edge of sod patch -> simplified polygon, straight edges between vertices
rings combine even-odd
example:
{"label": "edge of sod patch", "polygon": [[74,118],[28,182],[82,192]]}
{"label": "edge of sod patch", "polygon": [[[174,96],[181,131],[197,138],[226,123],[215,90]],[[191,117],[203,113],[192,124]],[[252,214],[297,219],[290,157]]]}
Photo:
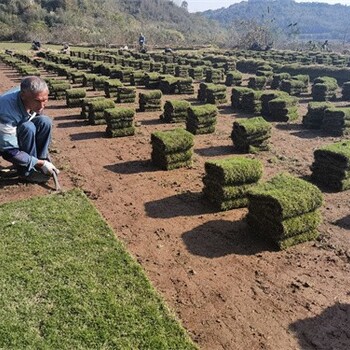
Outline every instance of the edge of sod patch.
{"label": "edge of sod patch", "polygon": [[152,286],[141,267],[128,253],[98,212],[80,190],[73,190],[60,195],[54,195],[0,205],[0,348],[15,348],[40,349],[44,348],[81,349],[197,349],[176,318]]}

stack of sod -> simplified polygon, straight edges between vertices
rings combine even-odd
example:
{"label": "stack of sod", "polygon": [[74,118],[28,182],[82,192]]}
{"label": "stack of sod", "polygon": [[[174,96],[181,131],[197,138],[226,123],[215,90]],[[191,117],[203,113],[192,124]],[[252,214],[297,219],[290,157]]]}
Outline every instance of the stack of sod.
{"label": "stack of sod", "polygon": [[337,81],[335,78],[329,77],[320,77],[315,79],[312,88],[312,97],[314,101],[322,101],[335,100],[336,98],[336,91],[338,87]]}
{"label": "stack of sod", "polygon": [[147,72],[151,71],[151,63],[150,61],[142,60],[141,60],[139,68],[144,71],[148,71]]}
{"label": "stack of sod", "polygon": [[186,125],[186,130],[190,132],[195,135],[200,134],[207,134],[215,132],[216,121],[216,117],[218,113],[218,110],[216,106],[211,104],[206,104],[201,106],[190,106],[188,109],[188,115]]}
{"label": "stack of sod", "polygon": [[345,82],[342,87],[342,99],[346,101],[350,101],[350,82]]}
{"label": "stack of sod", "polygon": [[198,92],[197,97],[198,100],[202,102],[206,102],[207,98],[207,89],[211,87],[215,87],[215,84],[207,83],[200,83]]}
{"label": "stack of sod", "polygon": [[93,80],[93,90],[96,91],[104,91],[105,89],[105,83],[108,79],[109,81],[109,77],[105,76],[96,76]]}
{"label": "stack of sod", "polygon": [[219,69],[210,68],[206,70],[206,75],[205,82],[210,83],[218,84],[223,81],[224,81],[224,74],[222,70],[220,69]]}
{"label": "stack of sod", "polygon": [[300,74],[292,76],[292,79],[295,80],[302,81],[304,84],[304,89],[301,91],[306,93],[308,92],[308,88],[310,83],[310,76],[306,74]]}
{"label": "stack of sod", "polygon": [[298,99],[291,96],[283,96],[285,97],[280,97],[272,100],[268,102],[270,112],[270,116],[269,118],[273,121],[282,122],[286,122],[296,120],[298,117],[298,107],[297,109]]}
{"label": "stack of sod", "polygon": [[90,73],[84,73],[83,78],[83,84],[81,84],[85,87],[93,87],[93,85],[94,79],[98,77],[98,75]]}
{"label": "stack of sod", "polygon": [[264,65],[259,65],[257,69],[256,74],[258,76],[263,76],[267,78],[268,79],[273,76],[273,68],[270,66],[266,64],[262,64]]}
{"label": "stack of sod", "polygon": [[104,111],[107,109],[114,108],[115,104],[113,100],[109,99],[106,99],[102,100],[97,100],[89,102],[88,105],[89,110],[88,115],[89,124],[91,125],[95,125],[106,124],[106,121],[104,117]]}
{"label": "stack of sod", "polygon": [[150,111],[157,111],[161,110],[161,103],[162,93],[160,90],[156,90],[148,93],[139,93],[139,108],[141,112]]}
{"label": "stack of sod", "polygon": [[321,221],[319,210],[323,200],[321,191],[315,186],[301,179],[296,178],[288,174],[279,174],[266,183],[257,185],[248,192],[248,208],[247,223],[256,234],[260,234],[273,241],[278,245],[280,249],[285,249],[293,245],[315,239],[318,235],[317,228]]}
{"label": "stack of sod", "polygon": [[60,83],[56,83],[51,86],[50,91],[50,92],[55,100],[66,99],[66,90],[72,89],[71,88],[70,84],[63,81]]}
{"label": "stack of sod", "polygon": [[149,89],[157,89],[159,88],[160,80],[160,74],[155,72],[156,73],[151,73],[149,72],[145,74],[144,79],[145,87]]}
{"label": "stack of sod", "polygon": [[204,102],[211,104],[222,104],[227,102],[226,90],[226,86],[224,85],[217,85],[211,84],[211,85],[207,87],[206,94],[206,101]]}
{"label": "stack of sod", "polygon": [[322,126],[325,113],[325,109],[332,108],[332,104],[328,102],[310,102],[308,105],[308,110],[307,115],[303,116],[302,123],[305,128],[312,129],[321,129]]}
{"label": "stack of sod", "polygon": [[195,81],[199,81],[203,79],[203,67],[197,66],[199,67],[193,67],[189,68],[189,76]]}
{"label": "stack of sod", "polygon": [[133,109],[127,108],[123,108],[119,107],[117,108],[106,109],[104,112],[104,117],[107,124],[106,133],[108,137],[117,137],[130,136],[135,134],[134,120],[135,112]]}
{"label": "stack of sod", "polygon": [[294,79],[289,79],[291,80],[282,80],[282,81],[280,85],[280,89],[285,92],[292,96],[298,96],[302,93],[305,92],[305,84],[303,81]]}
{"label": "stack of sod", "polygon": [[189,166],[192,164],[192,148],[194,144],[194,139],[192,134],[181,128],[177,128],[177,129],[165,131],[158,131],[151,134],[152,153],[151,156],[152,162],[158,167],[165,170],[169,170]]}
{"label": "stack of sod", "polygon": [[171,63],[167,63],[163,65],[163,74],[175,75],[175,64]]}
{"label": "stack of sod", "polygon": [[124,83],[130,83],[131,77],[131,75],[134,70],[129,68],[121,67],[123,68],[117,69],[112,69],[110,74],[110,78],[115,79],[119,79]]}
{"label": "stack of sod", "polygon": [[177,83],[177,93],[180,94],[192,94],[194,93],[194,89],[193,82],[192,78],[188,77],[186,78],[178,78]]}
{"label": "stack of sod", "polygon": [[231,99],[231,105],[234,110],[242,110],[242,99],[244,94],[252,92],[253,90],[249,88],[243,87],[234,87],[232,88]]}
{"label": "stack of sod", "polygon": [[273,77],[271,84],[271,89],[279,89],[281,85],[283,79],[284,80],[289,80],[291,79],[291,75],[288,73],[280,73],[278,74],[274,74]]}
{"label": "stack of sod", "polygon": [[205,164],[205,169],[206,173],[203,179],[204,186],[203,191],[204,196],[219,210],[228,210],[236,208],[246,207],[248,204],[247,192],[259,181],[262,175],[262,165],[260,161],[243,157],[233,157],[214,161],[207,161]]}
{"label": "stack of sod", "polygon": [[250,91],[243,92],[241,102],[241,109],[246,112],[251,113],[255,115],[261,115],[261,111],[262,105],[260,98],[262,93],[263,92],[250,89],[249,88]]}
{"label": "stack of sod", "polygon": [[137,71],[133,71],[131,75],[130,82],[131,85],[136,86],[141,86],[145,84],[145,82],[144,78],[145,74],[143,70],[139,70]]}
{"label": "stack of sod", "polygon": [[118,88],[122,86],[122,84],[120,80],[118,79],[108,79],[110,80],[106,80],[104,84],[104,88],[105,94],[107,98],[117,98],[118,94]]}
{"label": "stack of sod", "polygon": [[175,100],[171,100],[173,101],[166,101],[164,105],[164,111],[160,118],[166,122],[170,123],[185,122],[187,118],[188,112],[188,108],[190,107],[190,103],[187,101]]}
{"label": "stack of sod", "polygon": [[314,162],[311,167],[312,171],[312,179],[318,183],[319,183],[334,191],[344,191],[350,189],[350,140],[348,141],[341,141],[315,150],[314,155]]}
{"label": "stack of sod", "polygon": [[335,136],[341,136],[350,135],[350,107],[339,108],[330,108],[325,110],[325,112],[322,124],[322,128],[327,134]]}
{"label": "stack of sod", "polygon": [[168,76],[163,76],[159,83],[159,88],[162,92],[164,94],[174,94],[178,92],[178,84],[177,86],[178,81],[180,78],[175,77],[171,75],[166,75]]}
{"label": "stack of sod", "polygon": [[83,84],[83,82],[84,72],[82,71],[75,71],[71,73],[71,78],[73,83],[76,84]]}
{"label": "stack of sod", "polygon": [[151,62],[151,71],[154,72],[162,72],[163,70],[163,63],[161,62]]}
{"label": "stack of sod", "polygon": [[177,65],[175,68],[175,76],[178,77],[185,78],[189,77],[189,70],[190,66],[181,65]]}
{"label": "stack of sod", "polygon": [[248,119],[242,119],[233,123],[233,129],[231,134],[231,138],[236,149],[242,152],[250,152],[254,153],[260,151],[268,150],[268,142],[271,135],[271,131],[272,127],[264,118],[260,117],[256,117]]}
{"label": "stack of sod", "polygon": [[127,87],[121,86],[119,88],[118,86],[118,91],[116,103],[134,103],[136,99],[136,88],[131,86]]}
{"label": "stack of sod", "polygon": [[264,76],[258,76],[256,77],[250,77],[248,83],[248,88],[250,88],[256,90],[262,90],[266,88],[267,82],[267,78]]}
{"label": "stack of sod", "polygon": [[269,103],[270,101],[279,97],[283,97],[288,96],[288,94],[284,92],[277,90],[272,90],[268,91],[263,91],[260,98],[262,107],[261,109],[261,113],[263,117],[267,118],[267,119],[272,116],[270,114]]}
{"label": "stack of sod", "polygon": [[81,99],[81,105],[82,109],[80,115],[82,119],[88,119],[89,109],[89,103],[95,101],[100,101],[105,100],[105,97],[101,96],[96,96],[98,97],[89,97]]}
{"label": "stack of sod", "polygon": [[229,71],[228,73],[227,71],[225,85],[228,86],[240,86],[242,83],[242,74],[238,71]]}
{"label": "stack of sod", "polygon": [[82,99],[86,97],[86,90],[84,89],[70,89],[66,90],[66,101],[67,107],[71,108],[74,107],[81,107],[82,105]]}

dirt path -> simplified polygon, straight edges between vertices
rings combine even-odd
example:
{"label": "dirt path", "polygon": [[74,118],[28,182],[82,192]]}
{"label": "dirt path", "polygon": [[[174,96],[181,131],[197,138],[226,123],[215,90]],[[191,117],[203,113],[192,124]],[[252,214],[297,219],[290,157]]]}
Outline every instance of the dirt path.
{"label": "dirt path", "polygon": [[[66,109],[64,101],[51,101],[46,111],[54,120],[55,127],[52,157],[62,171],[59,179],[65,189],[82,187],[128,249],[142,265],[152,282],[181,320],[193,339],[201,349],[330,349],[345,350],[350,348],[350,200],[349,191],[341,193],[325,193],[325,203],[322,209],[324,220],[320,230],[322,234],[319,241],[300,245],[283,252],[275,251],[273,246],[248,233],[244,218],[246,209],[215,213],[201,198],[203,168],[205,160],[225,157],[235,153],[230,138],[233,121],[237,115],[233,114],[228,104],[221,108],[216,134],[195,136],[195,154],[193,168],[166,172],[157,170],[150,162],[150,135],[152,131],[174,128],[159,122],[159,113],[137,113],[138,131],[134,137],[115,139],[104,138],[105,126],[89,126],[79,118],[80,109]],[[314,148],[340,139],[323,136],[320,132],[302,130],[298,124],[273,124],[272,150],[255,156],[263,161],[265,178],[286,170],[298,176],[309,175]],[[0,183],[0,203],[49,193],[50,188],[7,181]],[[18,74],[1,64],[0,94],[18,82]],[[300,107],[301,116],[307,108],[304,102]],[[6,162],[0,160],[0,165],[7,166]]]}

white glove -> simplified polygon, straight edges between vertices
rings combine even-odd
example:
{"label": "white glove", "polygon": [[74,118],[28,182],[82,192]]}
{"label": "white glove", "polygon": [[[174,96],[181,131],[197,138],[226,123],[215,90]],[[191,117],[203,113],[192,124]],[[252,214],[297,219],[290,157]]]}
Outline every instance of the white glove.
{"label": "white glove", "polygon": [[59,174],[59,170],[50,162],[45,160],[43,165],[42,165],[41,169],[44,174],[50,174],[52,175],[54,173]]}

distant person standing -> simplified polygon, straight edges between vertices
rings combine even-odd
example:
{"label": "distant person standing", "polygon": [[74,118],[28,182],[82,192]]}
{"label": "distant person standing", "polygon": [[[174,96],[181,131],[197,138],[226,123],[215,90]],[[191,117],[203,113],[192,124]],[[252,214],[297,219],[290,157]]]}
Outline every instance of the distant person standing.
{"label": "distant person standing", "polygon": [[141,33],[140,32],[139,41],[139,47],[141,52],[144,48],[145,46],[145,40],[146,42],[145,36]]}

